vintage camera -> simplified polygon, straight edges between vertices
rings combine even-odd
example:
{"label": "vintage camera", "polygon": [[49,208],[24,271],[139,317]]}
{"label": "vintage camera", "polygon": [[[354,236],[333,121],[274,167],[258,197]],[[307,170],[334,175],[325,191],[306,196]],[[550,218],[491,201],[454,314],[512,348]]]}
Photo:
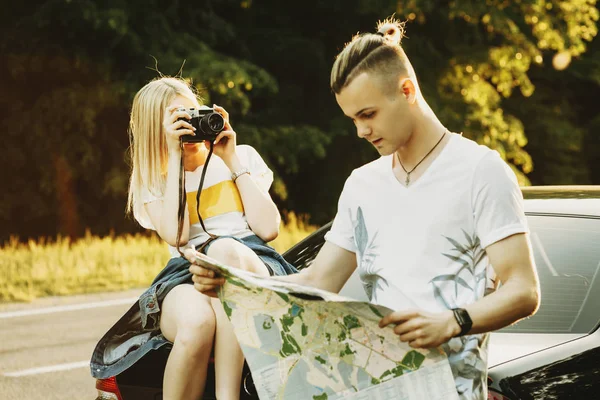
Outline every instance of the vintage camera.
{"label": "vintage camera", "polygon": [[[178,111],[185,111],[192,117],[188,121],[195,129],[196,127],[195,135],[182,135],[181,138],[183,142],[193,142],[214,141],[218,135],[224,128],[224,120],[221,114],[214,111],[214,109],[206,106],[201,106],[197,109],[193,108],[186,109],[181,107]],[[179,118],[185,120],[185,118]]]}

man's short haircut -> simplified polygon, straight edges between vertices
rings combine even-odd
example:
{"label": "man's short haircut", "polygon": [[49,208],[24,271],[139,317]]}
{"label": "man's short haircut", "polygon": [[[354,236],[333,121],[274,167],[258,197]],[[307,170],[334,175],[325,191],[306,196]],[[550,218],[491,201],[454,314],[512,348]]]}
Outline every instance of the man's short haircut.
{"label": "man's short haircut", "polygon": [[390,79],[396,79],[401,74],[414,78],[414,71],[400,43],[404,35],[404,23],[390,18],[378,23],[377,33],[367,33],[355,35],[339,54],[336,58],[331,71],[330,84],[331,88],[335,94],[339,94],[343,88],[350,84],[354,78],[364,72],[373,73],[382,78],[382,82],[391,89],[397,85],[388,85]]}

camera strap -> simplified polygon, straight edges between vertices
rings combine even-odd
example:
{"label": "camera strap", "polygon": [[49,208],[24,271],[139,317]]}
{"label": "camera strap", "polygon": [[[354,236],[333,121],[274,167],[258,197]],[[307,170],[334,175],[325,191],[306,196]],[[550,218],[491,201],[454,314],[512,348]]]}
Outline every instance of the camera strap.
{"label": "camera strap", "polygon": [[[184,256],[183,252],[180,249],[180,243],[185,215],[186,199],[184,162],[183,145],[183,141],[180,140],[181,157],[180,160],[179,183],[179,194],[178,217],[178,227],[176,245],[178,251],[183,258]],[[210,149],[202,170],[201,178],[199,184],[196,195],[196,212],[200,223],[203,229],[210,237],[207,242],[215,239],[219,236],[214,235],[207,231],[200,213],[200,197],[206,173],[208,169],[209,162],[214,150],[214,144],[211,140],[210,145]]]}
{"label": "camera strap", "polygon": [[200,198],[201,192],[203,185],[205,176],[208,169],[209,162],[214,150],[214,144],[211,140],[210,145],[210,149],[208,155],[204,164],[200,181],[197,191],[196,196],[196,205],[197,203],[196,211],[201,225],[203,229],[210,237],[212,239],[216,238],[217,236],[210,233],[205,228],[203,220],[200,214]]}

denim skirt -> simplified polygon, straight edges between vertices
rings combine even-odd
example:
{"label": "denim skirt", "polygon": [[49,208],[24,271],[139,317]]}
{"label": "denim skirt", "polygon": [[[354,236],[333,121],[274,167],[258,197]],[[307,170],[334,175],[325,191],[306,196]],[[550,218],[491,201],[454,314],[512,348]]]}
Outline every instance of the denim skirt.
{"label": "denim skirt", "polygon": [[[189,271],[190,262],[183,257],[170,258],[165,268],[159,273],[150,286],[131,307],[100,340],[94,349],[90,363],[91,374],[94,378],[103,379],[117,375],[131,366],[151,350],[157,349],[170,342],[163,336],[160,330],[160,308],[165,297],[176,285],[187,284],[193,284],[192,275]],[[253,250],[265,265],[271,275],[287,275],[299,272],[296,268],[286,261],[283,257],[256,235],[252,235],[242,238],[238,238],[230,236],[222,236],[198,247],[201,252],[205,254],[214,242],[223,238],[230,238],[240,242]]]}

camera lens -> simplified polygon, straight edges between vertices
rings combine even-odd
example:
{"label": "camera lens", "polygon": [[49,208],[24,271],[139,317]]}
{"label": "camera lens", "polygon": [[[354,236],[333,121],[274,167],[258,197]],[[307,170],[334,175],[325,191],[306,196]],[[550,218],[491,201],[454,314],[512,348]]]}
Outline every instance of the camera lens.
{"label": "camera lens", "polygon": [[221,114],[217,113],[213,113],[207,116],[207,121],[206,121],[209,128],[211,130],[216,133],[222,131],[224,127],[224,120]]}

